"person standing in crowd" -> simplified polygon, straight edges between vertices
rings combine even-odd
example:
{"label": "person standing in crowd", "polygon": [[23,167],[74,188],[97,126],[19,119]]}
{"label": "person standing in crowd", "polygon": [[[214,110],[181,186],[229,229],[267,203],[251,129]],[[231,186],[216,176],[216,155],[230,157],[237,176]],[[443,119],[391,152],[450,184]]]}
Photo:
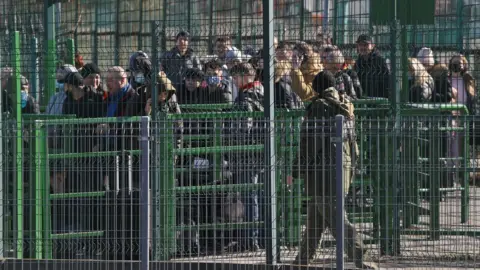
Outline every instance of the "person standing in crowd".
{"label": "person standing in crowd", "polygon": [[408,58],[408,66],[409,88],[409,100],[412,102],[421,102],[423,103],[432,101],[434,90],[434,81],[432,77],[428,73],[425,69],[423,65],[415,58]]}
{"label": "person standing in crowd", "polygon": [[302,101],[306,101],[310,100],[318,94],[312,89],[312,84],[313,80],[318,73],[323,70],[323,66],[320,62],[320,56],[314,52],[311,46],[304,42],[300,42],[295,45],[293,49],[292,60],[292,69],[290,74],[292,82],[292,87],[295,92],[299,95]]}
{"label": "person standing in crowd", "polygon": [[275,99],[274,103],[276,108],[295,109],[300,109],[304,108],[303,102],[297,94],[293,90],[291,86],[291,80],[289,74],[290,74],[291,66],[290,62],[284,61],[275,61],[275,82],[274,86],[275,92]]}
{"label": "person standing in crowd", "polygon": [[137,51],[130,56],[129,62],[129,66],[127,71],[130,73],[129,82],[133,89],[135,89],[138,94],[140,98],[140,102],[139,106],[144,107],[152,89],[153,73],[153,67],[150,59],[147,54],[142,51]]}
{"label": "person standing in crowd", "polygon": [[63,110],[63,104],[66,98],[66,95],[64,87],[64,83],[66,76],[70,73],[79,72],[73,65],[65,64],[58,69],[56,73],[56,93],[50,98],[46,109],[46,113],[52,115],[58,115],[62,114]]}
{"label": "person standing in crowd", "polygon": [[181,89],[181,85],[184,79],[185,71],[189,68],[195,68],[202,69],[200,62],[195,53],[193,49],[189,47],[190,38],[190,34],[186,31],[182,31],[177,34],[176,39],[176,46],[169,51],[164,54],[161,58],[161,70],[163,70],[171,81],[175,89]]}
{"label": "person standing in crowd", "polygon": [[386,61],[380,54],[375,45],[371,36],[363,34],[358,37],[356,43],[359,56],[355,64],[354,70],[357,72],[365,97],[375,97],[388,98],[390,94],[390,71]]}
{"label": "person standing in crowd", "polygon": [[204,103],[210,104],[221,103],[232,103],[233,101],[232,95],[233,89],[232,82],[223,76],[222,66],[221,62],[217,59],[213,59],[205,63],[205,70],[207,81],[207,94],[206,92]]}
{"label": "person standing in crowd", "polygon": [[447,66],[442,64],[436,63],[435,62],[433,51],[430,48],[424,47],[420,49],[417,55],[418,61],[423,65],[434,81],[434,92],[432,98],[432,102],[441,102],[439,103],[451,102],[452,98],[452,86],[449,79],[449,71]]}
{"label": "person standing in crowd", "polygon": [[335,87],[337,91],[341,94],[346,94],[350,99],[354,100],[358,98],[357,91],[361,93],[361,85],[356,74],[354,70],[349,71],[356,77],[356,84],[352,79],[344,68],[345,68],[345,60],[341,51],[337,47],[333,46],[328,46],[323,49],[322,55],[322,60],[324,68],[329,71],[334,75],[336,79],[336,83]]}
{"label": "person standing in crowd", "polygon": [[102,97],[105,95],[105,91],[102,86],[101,73],[101,71],[96,64],[92,63],[85,64],[80,73],[82,77],[86,92],[90,92],[94,94],[98,95]]}
{"label": "person standing in crowd", "polygon": [[186,70],[185,75],[185,80],[180,89],[178,89],[178,102],[181,104],[199,104],[203,103],[205,93],[205,89],[201,87],[203,81],[204,81],[205,77],[204,73],[200,70],[195,68],[191,68]]}

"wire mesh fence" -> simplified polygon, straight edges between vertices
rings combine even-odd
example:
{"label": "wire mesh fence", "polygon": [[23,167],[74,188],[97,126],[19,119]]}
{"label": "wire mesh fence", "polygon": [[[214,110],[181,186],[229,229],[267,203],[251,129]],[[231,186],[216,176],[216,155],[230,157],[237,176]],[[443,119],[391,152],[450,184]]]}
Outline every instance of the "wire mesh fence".
{"label": "wire mesh fence", "polygon": [[[480,6],[476,1],[444,0],[406,1],[395,9],[392,2],[372,0],[307,1],[293,0],[263,1],[164,0],[102,1],[80,0],[7,0],[0,3],[1,125],[1,159],[0,256],[8,269],[44,267],[49,270],[76,267],[107,268],[109,263],[135,268],[197,267],[201,264],[224,267],[313,266],[331,269],[417,267],[478,268],[478,137],[478,24]],[[269,24],[273,38],[264,36],[268,4],[273,6],[273,19]],[[37,259],[47,263],[29,266],[25,259]]]}

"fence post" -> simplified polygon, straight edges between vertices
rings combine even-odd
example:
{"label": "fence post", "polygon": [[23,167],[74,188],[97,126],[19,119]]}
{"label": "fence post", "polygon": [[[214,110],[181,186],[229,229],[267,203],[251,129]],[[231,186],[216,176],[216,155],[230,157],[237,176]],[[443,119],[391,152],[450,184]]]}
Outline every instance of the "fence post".
{"label": "fence post", "polygon": [[74,39],[68,39],[66,45],[67,49],[66,47],[67,54],[66,59],[66,63],[70,64],[74,66],[75,66],[75,46]]}
{"label": "fence post", "polygon": [[13,107],[13,114],[16,120],[16,140],[14,153],[15,155],[15,162],[16,184],[15,188],[16,214],[15,212],[16,226],[17,248],[16,252],[18,260],[23,258],[23,238],[24,234],[23,229],[23,152],[22,154],[23,146],[22,119],[21,104],[20,73],[21,64],[20,55],[20,35],[19,31],[12,32],[12,51],[11,58],[13,74],[13,90],[10,95],[11,99],[15,101]]}
{"label": "fence post", "polygon": [[[344,270],[344,236],[345,217],[344,196],[345,198],[344,189],[344,175],[343,170],[344,170],[343,147],[343,132],[344,115],[337,115],[335,118],[336,131],[334,143],[336,143],[336,199],[336,230],[337,234],[336,239],[336,269]],[[351,163],[350,166],[354,166]]]}
{"label": "fence post", "polygon": [[45,74],[44,79],[45,83],[43,99],[42,98],[43,105],[47,105],[50,97],[53,96],[56,90],[55,86],[56,78],[56,49],[55,26],[55,6],[51,4],[49,0],[44,0],[44,24],[46,29],[44,38],[45,42]]}
{"label": "fence post", "polygon": [[37,55],[38,53],[38,39],[34,36],[31,40],[31,48],[32,56],[30,60],[31,60],[31,66],[30,87],[30,92],[33,97],[38,101],[39,99],[39,93],[38,89],[39,83],[39,78],[38,74],[39,70],[39,63]]}
{"label": "fence post", "polygon": [[140,250],[141,270],[149,270],[149,221],[150,223],[149,216],[149,200],[149,153],[149,116],[145,116],[141,118],[141,131],[140,140],[141,158],[140,169],[141,173],[140,204]]}

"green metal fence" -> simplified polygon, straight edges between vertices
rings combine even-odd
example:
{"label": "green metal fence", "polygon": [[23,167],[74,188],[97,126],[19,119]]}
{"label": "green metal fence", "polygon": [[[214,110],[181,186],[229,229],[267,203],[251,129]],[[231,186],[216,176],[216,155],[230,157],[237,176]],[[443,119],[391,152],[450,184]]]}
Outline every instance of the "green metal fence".
{"label": "green metal fence", "polygon": [[[291,177],[295,167],[302,167],[298,160],[305,110],[275,109],[275,199],[277,211],[272,225],[261,219],[256,221],[208,220],[193,211],[207,206],[209,200],[229,200],[238,193],[257,193],[262,207],[266,208],[265,182],[237,183],[226,178],[225,157],[251,156],[261,161],[250,168],[260,171],[269,169],[264,159],[266,135],[262,134],[250,141],[233,140],[238,130],[224,125],[229,122],[241,122],[249,118],[263,125],[263,133],[268,122],[262,112],[235,112],[231,104],[180,104],[182,114],[159,113],[151,116],[149,140],[151,160],[147,168],[140,168],[140,147],[79,151],[79,145],[104,140],[94,130],[100,124],[110,124],[117,133],[118,145],[136,145],[140,136],[140,117],[79,119],[72,115],[55,116],[22,114],[20,74],[29,80],[30,94],[44,107],[56,91],[55,74],[61,63],[79,65],[80,55],[85,63],[96,63],[103,71],[112,66],[128,67],[128,60],[133,51],[142,50],[152,58],[154,72],[159,72],[161,55],[175,46],[175,36],[181,29],[191,33],[190,46],[203,62],[216,52],[215,41],[218,36],[231,36],[233,46],[245,53],[250,47],[257,50],[263,47],[263,1],[163,0],[60,1],[54,5],[50,1],[10,0],[1,2],[0,21],[0,66],[13,67],[13,84],[7,94],[14,102],[12,109],[1,116],[1,159],[2,168],[0,249],[4,258],[139,260],[141,226],[131,220],[137,220],[141,205],[133,194],[140,187],[130,187],[131,179],[140,178],[145,169],[149,173],[151,219],[148,240],[149,258],[153,261],[264,263],[266,255],[265,244],[253,252],[226,252],[225,241],[219,246],[196,250],[184,243],[195,237],[214,242],[232,231],[275,230],[280,263],[290,264],[298,252],[305,229],[307,209],[312,200],[305,194],[305,179]],[[404,24],[400,21],[377,23],[372,19],[373,1],[361,0],[320,1],[274,0],[274,33],[280,42],[309,41],[317,50],[329,38],[348,58],[357,59],[356,40],[360,34],[369,33],[389,66],[390,98],[362,99],[354,101],[356,119],[355,124],[359,154],[356,158],[356,177],[346,197],[346,213],[363,237],[368,251],[382,267],[401,267],[412,262],[427,267],[475,267],[478,260],[478,189],[475,185],[477,149],[468,143],[475,133],[478,110],[477,88],[469,106],[453,104],[419,104],[408,101],[408,57],[414,57],[421,47],[431,47],[437,62],[448,66],[451,56],[461,51],[467,58],[469,72],[475,80],[479,79],[478,25],[480,6],[476,1],[435,1],[434,24]],[[87,188],[66,192],[56,192],[47,184],[59,174],[76,170],[83,175],[69,176],[82,182],[94,176],[112,184],[111,189]],[[316,264],[331,267],[332,248],[337,242],[326,234],[317,252]],[[84,228],[58,228],[58,223],[79,219]],[[224,210],[219,202],[218,209],[201,210],[207,216]],[[129,196],[119,197],[117,186],[126,186]],[[460,153],[454,157],[448,152],[456,142]],[[51,140],[61,140],[62,148],[51,148]],[[177,133],[180,121],[185,132]],[[53,129],[62,131],[54,136],[49,132]],[[190,183],[204,178],[204,183]]]}

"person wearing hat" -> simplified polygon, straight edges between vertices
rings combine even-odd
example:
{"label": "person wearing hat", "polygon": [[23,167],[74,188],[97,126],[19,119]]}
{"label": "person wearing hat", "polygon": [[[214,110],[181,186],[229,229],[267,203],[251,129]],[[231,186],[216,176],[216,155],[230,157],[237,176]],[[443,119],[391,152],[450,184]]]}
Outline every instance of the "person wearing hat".
{"label": "person wearing hat", "polygon": [[69,64],[65,64],[58,69],[56,73],[56,93],[50,98],[46,109],[46,113],[52,115],[57,115],[62,114],[63,108],[63,104],[66,98],[66,92],[65,94],[64,84],[66,76],[70,73],[79,71],[73,66]]}
{"label": "person wearing hat", "polygon": [[[353,104],[335,89],[336,81],[335,76],[329,71],[324,70],[316,75],[311,85],[318,95],[313,98],[311,104],[307,107],[306,118],[302,125],[300,148],[299,152],[302,153],[299,162],[303,166],[295,166],[294,176],[304,180],[307,196],[312,199],[307,210],[306,230],[301,242],[299,251],[293,265],[307,265],[311,262],[315,254],[327,226],[336,238],[336,225],[337,220],[336,209],[336,181],[343,181],[345,194],[346,194],[354,177],[356,148],[354,121],[354,111]],[[354,225],[349,222],[347,216],[344,215],[345,229],[345,250],[349,258],[354,260],[355,266],[361,269],[379,269],[375,263],[367,261],[363,242]],[[333,125],[329,128],[325,121],[332,121],[339,113],[345,117],[344,127],[343,160],[343,179],[336,179],[335,165],[335,157],[336,153],[334,144],[331,144]]]}
{"label": "person wearing hat", "polygon": [[[181,111],[177,97],[175,88],[170,80],[167,76],[165,72],[161,71],[157,74],[157,84],[156,86],[158,95],[157,100],[157,112],[175,113],[181,113]],[[152,99],[150,95],[144,110],[145,114],[143,115],[151,115],[152,111]],[[182,125],[176,125],[179,127]]]}
{"label": "person wearing hat", "polygon": [[84,65],[80,71],[79,71],[83,79],[84,86],[85,86],[87,91],[91,91],[98,94],[103,96],[104,92],[104,91],[102,87],[101,75],[101,71],[96,64],[92,63],[87,63],[89,64]]}
{"label": "person wearing hat", "polygon": [[192,68],[202,69],[200,62],[193,49],[189,47],[190,39],[190,34],[185,31],[180,31],[176,36],[176,46],[169,51],[165,53],[160,59],[161,63],[161,70],[165,72],[167,76],[171,81],[176,89],[180,89],[184,79],[185,73],[187,69]]}
{"label": "person wearing hat", "polygon": [[357,72],[362,88],[364,97],[377,97],[388,98],[390,94],[390,71],[386,61],[377,50],[371,36],[366,34],[361,34],[356,41],[357,46],[358,58],[355,64],[354,70]]}
{"label": "person wearing hat", "polygon": [[[67,94],[67,97],[64,102],[63,110],[63,114],[72,114],[77,116],[77,118],[89,118],[102,117],[103,115],[105,104],[103,103],[102,96],[87,90],[89,89],[84,86],[84,80],[82,74],[77,72],[72,72],[74,73],[69,73],[65,79],[65,90]],[[85,65],[83,70],[85,69]]]}

